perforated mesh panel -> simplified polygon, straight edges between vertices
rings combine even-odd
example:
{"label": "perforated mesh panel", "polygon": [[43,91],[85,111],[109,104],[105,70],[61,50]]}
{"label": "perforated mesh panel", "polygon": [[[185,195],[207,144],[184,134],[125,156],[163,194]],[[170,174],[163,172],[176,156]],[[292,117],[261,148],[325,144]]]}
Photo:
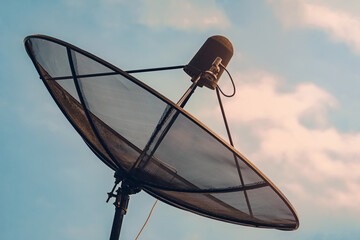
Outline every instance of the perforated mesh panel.
{"label": "perforated mesh panel", "polygon": [[158,93],[126,73],[86,52],[61,41],[45,36],[34,36],[26,39],[25,46],[47,88],[62,111],[89,146],[101,160],[114,170],[120,170],[140,185],[150,194],[174,206],[208,217],[239,224],[288,230],[297,228],[298,220],[295,212],[291,205],[276,187],[258,170],[247,160],[234,149],[218,137],[196,119]]}

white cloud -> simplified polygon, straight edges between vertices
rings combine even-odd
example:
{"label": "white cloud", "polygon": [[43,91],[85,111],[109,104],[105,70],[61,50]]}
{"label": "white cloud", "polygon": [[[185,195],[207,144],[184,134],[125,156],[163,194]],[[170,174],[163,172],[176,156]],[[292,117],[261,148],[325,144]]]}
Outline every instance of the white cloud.
{"label": "white cloud", "polygon": [[297,0],[293,1],[283,0],[267,0],[273,7],[277,16],[278,16],[286,28],[297,27],[306,27],[315,29],[319,29],[327,33],[334,41],[346,43],[349,46],[358,54],[360,54],[360,13],[352,10],[356,9],[360,9],[360,3],[352,3],[351,5],[345,1],[319,1]]}
{"label": "white cloud", "polygon": [[170,27],[183,30],[194,29],[204,30],[211,29],[224,29],[230,26],[230,23],[225,14],[216,4],[214,0],[208,1],[203,0],[193,1],[180,1],[172,0],[168,1],[162,0],[144,0],[143,3],[144,4],[142,13],[140,17],[140,23],[152,27]]}
{"label": "white cloud", "polygon": [[[280,182],[280,186],[284,187],[299,199],[314,201],[320,205],[326,204],[341,207],[353,207],[360,211],[360,207],[356,203],[360,203],[360,133],[341,133],[334,127],[330,125],[327,119],[327,113],[330,109],[338,107],[337,100],[328,92],[312,83],[303,83],[284,90],[286,83],[278,77],[268,73],[260,72],[236,74],[235,79],[242,79],[237,85],[237,93],[235,97],[225,101],[225,107],[230,123],[234,130],[233,135],[237,138],[235,142],[246,142],[249,134],[243,134],[239,129],[249,129],[257,141],[257,149],[245,150],[246,156],[257,164],[265,168],[266,172],[272,172]],[[304,114],[308,121],[315,123],[310,126],[303,122]],[[238,149],[244,153],[243,148]]]}

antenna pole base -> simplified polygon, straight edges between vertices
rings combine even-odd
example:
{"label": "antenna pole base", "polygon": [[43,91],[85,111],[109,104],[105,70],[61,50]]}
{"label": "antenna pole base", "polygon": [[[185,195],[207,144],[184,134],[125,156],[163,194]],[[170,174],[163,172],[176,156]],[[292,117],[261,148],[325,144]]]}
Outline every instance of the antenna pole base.
{"label": "antenna pole base", "polygon": [[130,197],[129,195],[132,194],[138,193],[141,189],[137,187],[135,187],[123,180],[121,185],[122,186],[117,189],[116,193],[116,199],[114,203],[115,208],[115,212],[110,238],[110,240],[119,240],[121,228],[124,216],[127,212],[127,209]]}

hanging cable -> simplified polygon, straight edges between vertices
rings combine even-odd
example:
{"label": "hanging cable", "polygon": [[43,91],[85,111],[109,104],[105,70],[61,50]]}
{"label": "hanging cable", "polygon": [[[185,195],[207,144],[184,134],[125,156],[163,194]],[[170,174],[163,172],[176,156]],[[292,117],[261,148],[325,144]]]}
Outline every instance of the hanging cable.
{"label": "hanging cable", "polygon": [[222,94],[223,96],[228,97],[233,97],[236,93],[236,87],[231,75],[228,71],[223,64],[220,63],[220,67],[222,67],[227,73],[230,78],[233,88],[233,93],[230,95],[225,94],[221,89],[218,85],[217,87]]}
{"label": "hanging cable", "polygon": [[138,239],[145,227],[149,220],[156,205],[158,201],[157,199],[153,206],[151,210],[147,219],[142,228],[138,234],[135,240],[139,240]]}

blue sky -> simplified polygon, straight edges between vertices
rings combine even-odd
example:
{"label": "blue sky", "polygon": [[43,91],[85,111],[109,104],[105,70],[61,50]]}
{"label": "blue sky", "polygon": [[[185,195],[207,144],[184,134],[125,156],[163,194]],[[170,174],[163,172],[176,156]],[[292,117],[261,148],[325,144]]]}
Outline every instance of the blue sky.
{"label": "blue sky", "polygon": [[[360,83],[360,5],[359,1],[321,0],[218,1],[112,0],[66,0],[50,1],[40,0],[18,1],[2,0],[0,11],[0,112],[0,239],[108,239],[114,211],[112,204],[105,204],[106,192],[112,188],[114,174],[89,150],[58,109],[40,80],[23,46],[23,39],[29,34],[44,34],[59,38],[97,55],[124,70],[131,69],[186,64],[209,36],[218,34],[226,36],[233,44],[235,53],[228,67],[235,80],[238,92],[234,98],[225,101],[236,148],[247,157],[274,182],[293,204],[300,218],[300,228],[293,232],[258,229],[223,223],[185,212],[159,202],[141,239],[264,239],[358,239],[360,235],[360,97],[359,93]],[[222,136],[224,132],[213,91],[199,88],[187,107],[188,111]],[[168,72],[135,75],[176,102],[191,82],[182,70]],[[132,197],[122,230],[122,239],[135,239],[155,200],[143,192]],[[224,74],[220,83],[224,90],[231,90],[229,81]]]}

